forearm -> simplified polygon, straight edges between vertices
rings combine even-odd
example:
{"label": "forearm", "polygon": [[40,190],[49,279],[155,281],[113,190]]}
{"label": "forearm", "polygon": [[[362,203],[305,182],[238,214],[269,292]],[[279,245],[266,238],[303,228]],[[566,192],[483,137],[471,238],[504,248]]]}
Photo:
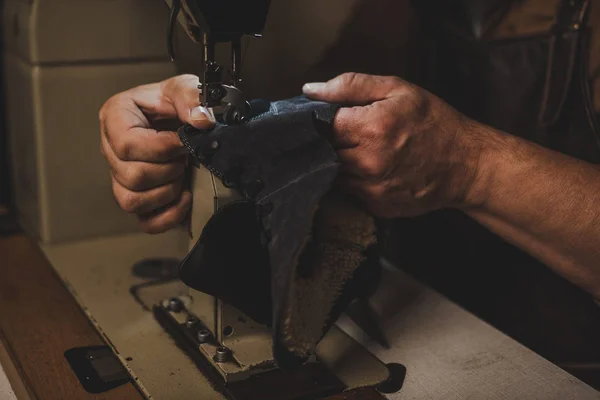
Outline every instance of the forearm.
{"label": "forearm", "polygon": [[502,237],[539,259],[555,271],[600,299],[600,170],[597,166],[577,160],[483,126],[477,126],[482,151],[479,166],[479,174],[472,189],[483,200],[475,207],[465,209],[466,213]]}

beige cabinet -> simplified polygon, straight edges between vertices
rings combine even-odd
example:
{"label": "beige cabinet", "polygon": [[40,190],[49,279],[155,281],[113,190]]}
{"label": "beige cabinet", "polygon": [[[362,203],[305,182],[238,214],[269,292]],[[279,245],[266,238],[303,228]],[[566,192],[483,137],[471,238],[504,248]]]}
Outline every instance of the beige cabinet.
{"label": "beige cabinet", "polygon": [[165,37],[168,9],[164,2],[156,0],[5,0],[3,14],[7,124],[15,200],[23,225],[43,242],[48,243],[137,230],[136,219],[120,210],[112,196],[108,167],[100,152],[98,111],[105,100],[115,93],[137,85],[164,79],[175,74],[175,68],[166,55]]}

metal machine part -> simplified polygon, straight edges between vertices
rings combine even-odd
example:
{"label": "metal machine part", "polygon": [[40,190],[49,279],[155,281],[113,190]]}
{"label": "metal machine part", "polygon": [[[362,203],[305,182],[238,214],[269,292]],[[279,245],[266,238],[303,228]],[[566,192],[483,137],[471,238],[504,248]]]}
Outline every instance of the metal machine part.
{"label": "metal machine part", "polygon": [[[280,373],[273,355],[273,342],[271,328],[255,321],[234,307],[208,294],[189,289],[187,294],[163,299],[154,305],[153,312],[156,319],[202,370],[207,364],[226,385],[258,380]],[[175,23],[179,22],[193,41],[202,44],[204,65],[199,88],[201,104],[210,109],[221,123],[230,124],[243,123],[250,107],[243,93],[238,86],[242,83],[241,72],[242,51],[241,40],[243,35],[259,36],[264,26],[270,0],[204,0],[165,0],[171,7],[168,36],[168,45],[171,58],[175,57],[175,50],[172,42]],[[240,194],[213,176],[210,171],[200,165],[192,169],[192,188],[194,201],[190,218],[191,249],[212,215],[228,204],[240,199]],[[304,389],[310,390],[312,395],[335,388],[334,393],[356,385],[356,381],[365,382],[368,387],[386,380],[389,373],[382,362],[371,356],[365,356],[365,365],[369,365],[369,372],[361,373],[359,379],[353,375],[349,378],[343,373],[337,378],[320,388],[309,385]],[[330,371],[319,375],[321,380],[339,369],[334,360],[336,351],[322,350],[320,356],[318,351],[300,368],[301,374],[311,371]],[[215,47],[217,43],[229,43],[231,47],[231,68],[226,72],[215,60]],[[339,334],[333,342],[331,338],[323,342],[322,349],[341,349],[337,344],[352,345],[353,340]]]}
{"label": "metal machine part", "polygon": [[[173,34],[177,20],[182,25],[190,38],[194,41],[202,44],[203,51],[204,69],[199,88],[202,105],[212,109],[218,119],[227,124],[231,124],[243,122],[249,110],[249,105],[244,95],[238,87],[242,81],[241,75],[242,63],[242,36],[247,35],[259,37],[263,29],[271,0],[255,0],[251,1],[237,0],[165,0],[171,7],[167,37],[168,47],[171,58],[175,59],[175,52],[173,44]],[[231,49],[231,68],[226,71],[215,60],[215,47],[217,43],[230,43]]]}
{"label": "metal machine part", "polygon": [[[201,104],[211,110],[219,121],[226,124],[243,123],[249,109],[249,105],[239,86],[242,81],[241,75],[242,49],[241,40],[244,35],[259,37],[263,29],[271,0],[165,0],[171,9],[167,36],[169,53],[174,60],[173,32],[178,21],[192,41],[202,45],[204,65],[199,87]],[[191,289],[185,299],[176,298],[167,299],[155,307],[155,314],[170,326],[172,331],[183,331],[187,340],[192,340],[193,345],[212,365],[226,381],[240,380],[255,373],[275,368],[271,347],[270,329],[253,321],[238,310],[211,296]],[[239,198],[237,193],[222,185],[205,167],[193,168],[192,189],[194,193],[194,201],[191,218],[191,233],[193,237],[198,236],[209,218],[224,205]],[[227,71],[215,61],[215,48],[218,43],[229,43],[231,47],[231,66]]]}
{"label": "metal machine part", "polygon": [[[276,369],[275,362],[268,355],[268,349],[261,349],[261,343],[267,338],[250,334],[253,332],[236,332],[236,329],[228,325],[219,332],[214,332],[199,318],[192,312],[194,300],[192,296],[182,296],[165,300],[153,309],[156,318],[170,334],[180,342],[180,346],[185,348],[186,352],[196,358],[201,357],[228,383],[240,381],[259,373]],[[227,346],[232,344],[233,350]],[[224,341],[226,337],[231,339]],[[264,353],[267,357],[261,357]]]}

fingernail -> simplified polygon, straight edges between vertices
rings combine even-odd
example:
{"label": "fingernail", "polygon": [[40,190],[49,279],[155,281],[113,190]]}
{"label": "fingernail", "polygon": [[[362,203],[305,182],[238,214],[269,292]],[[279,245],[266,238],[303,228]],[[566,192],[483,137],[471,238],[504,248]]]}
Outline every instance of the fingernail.
{"label": "fingernail", "polygon": [[311,83],[306,83],[303,87],[302,89],[304,93],[315,93],[320,91],[325,87],[325,83],[319,82],[315,82]]}
{"label": "fingernail", "polygon": [[207,121],[215,122],[215,120],[214,116],[209,110],[204,107],[200,106],[197,107],[193,108],[192,108],[190,112],[190,119],[197,122],[200,121],[204,121],[209,120]]}

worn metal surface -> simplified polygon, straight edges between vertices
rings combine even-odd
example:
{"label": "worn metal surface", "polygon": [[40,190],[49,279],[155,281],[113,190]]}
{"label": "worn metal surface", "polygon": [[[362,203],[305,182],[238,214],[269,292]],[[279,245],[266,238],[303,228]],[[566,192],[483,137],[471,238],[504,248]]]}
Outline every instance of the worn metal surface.
{"label": "worn metal surface", "polygon": [[[187,233],[174,231],[164,235],[128,235],[62,245],[44,246],[45,251],[52,264],[59,273],[95,325],[116,350],[121,360],[135,378],[137,383],[144,392],[154,398],[188,398],[223,399],[222,395],[213,389],[209,381],[198,369],[195,363],[175,344],[173,340],[156,321],[151,313],[135,301],[128,291],[129,287],[143,281],[131,274],[131,267],[142,258],[159,257],[182,257],[187,251]],[[337,377],[349,387],[375,384],[386,379],[387,372],[379,360],[365,353],[356,342],[335,327],[328,336],[332,340],[324,340],[316,351]],[[144,289],[140,296],[145,304],[150,306],[175,295],[181,295],[183,299],[189,291],[179,282],[170,282]]]}
{"label": "worn metal surface", "polygon": [[[515,398],[540,399],[600,399],[599,393],[449,301],[398,270],[386,266],[381,286],[373,299],[372,306],[382,319],[382,325],[390,341],[391,349],[385,350],[372,343],[344,316],[337,324],[361,342],[383,361],[401,363],[407,367],[406,381],[400,393],[385,395],[390,399],[453,399],[476,398],[499,399]],[[131,276],[130,267],[142,257],[183,255],[187,250],[187,237],[176,232],[163,235],[130,235],[45,247],[45,251],[53,265],[78,293],[77,297],[111,341],[125,364],[139,380],[144,389],[155,398],[202,399],[222,399],[205,378],[155,321],[151,313],[145,311],[129,295],[127,286],[141,280]],[[338,360],[337,365],[345,368],[352,357]],[[172,282],[169,291],[177,288],[178,283]]]}
{"label": "worn metal surface", "polygon": [[[192,301],[188,310],[200,319],[211,331],[218,341],[231,350],[238,365],[213,363],[222,374],[230,379],[244,378],[255,370],[262,371],[265,365],[273,363],[272,344],[270,331],[267,327],[254,322],[248,317],[233,307],[228,305],[209,295],[190,289],[189,293]],[[236,191],[227,188],[204,167],[192,169],[192,184],[194,200],[192,208],[190,229],[191,235],[189,246],[190,250],[194,246],[206,224],[216,210],[233,201],[240,199],[240,195]],[[209,343],[201,346],[203,351],[209,354],[213,354],[215,349]],[[226,329],[231,332],[230,336],[223,334]]]}
{"label": "worn metal surface", "polygon": [[406,380],[400,393],[385,395],[392,400],[415,399],[538,399],[542,400],[591,399],[600,399],[600,393],[495,329],[429,288],[424,286],[390,264],[385,265],[380,287],[372,300],[373,309],[381,316],[383,329],[390,340],[391,350],[386,350],[373,343],[346,318],[342,317],[338,325],[351,334],[385,363],[396,362],[405,365],[407,369]]}
{"label": "worn metal surface", "polygon": [[[146,311],[133,299],[128,290],[131,285],[145,281],[131,274],[131,266],[142,258],[159,257],[180,257],[187,252],[187,235],[181,231],[173,231],[165,235],[128,235],[54,246],[48,246],[44,249],[51,263],[66,282],[77,300],[96,326],[114,348],[142,391],[148,396],[158,399],[190,399],[223,400],[223,396],[216,392],[191,360],[184,354],[156,321],[151,311]],[[160,287],[165,293],[158,293],[166,298],[178,290],[184,295],[188,290],[176,281]],[[155,293],[149,289],[144,298],[151,302]]]}

